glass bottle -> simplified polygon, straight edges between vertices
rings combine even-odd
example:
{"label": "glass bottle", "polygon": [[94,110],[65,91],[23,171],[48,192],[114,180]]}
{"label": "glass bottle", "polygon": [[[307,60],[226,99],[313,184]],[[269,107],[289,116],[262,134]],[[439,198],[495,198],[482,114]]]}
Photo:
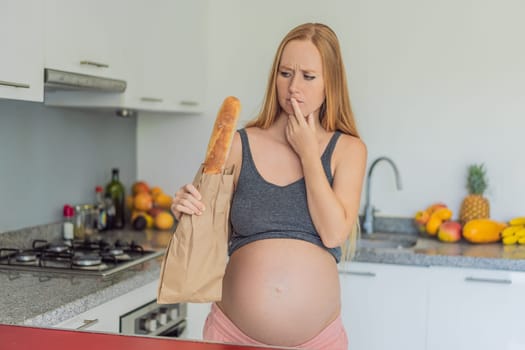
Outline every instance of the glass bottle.
{"label": "glass bottle", "polygon": [[74,232],[74,238],[76,239],[80,239],[80,240],[85,238],[85,226],[84,228],[85,220],[85,213],[82,205],[77,205],[73,208],[75,209]]}
{"label": "glass bottle", "polygon": [[83,206],[84,218],[84,231],[85,235],[90,235],[94,233],[95,227],[95,223],[94,206],[90,204],[84,204]]}
{"label": "glass bottle", "polygon": [[125,221],[125,193],[123,184],[119,180],[119,168],[112,168],[112,179],[110,183],[106,187],[106,195],[109,195],[112,200],[115,207],[115,219],[111,228],[120,229],[124,227]]}
{"label": "glass bottle", "polygon": [[103,231],[107,229],[107,211],[105,202],[104,197],[104,190],[102,186],[96,186],[96,197],[95,212],[96,220],[95,218],[96,224],[96,230],[99,232]]}
{"label": "glass bottle", "polygon": [[74,214],[74,208],[70,205],[66,204],[63,208],[63,239],[66,240],[73,240],[74,238],[74,226],[73,222]]}

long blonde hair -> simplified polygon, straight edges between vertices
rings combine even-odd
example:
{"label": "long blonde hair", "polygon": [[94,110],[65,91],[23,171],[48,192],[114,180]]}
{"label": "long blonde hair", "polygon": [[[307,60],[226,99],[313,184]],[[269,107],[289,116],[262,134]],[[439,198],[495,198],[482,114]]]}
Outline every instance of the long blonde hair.
{"label": "long blonde hair", "polygon": [[[266,130],[272,125],[281,111],[277,96],[276,82],[283,50],[288,43],[293,40],[309,40],[314,44],[321,56],[323,73],[325,94],[326,98],[321,107],[319,116],[322,127],[326,130],[332,132],[336,130],[355,137],[359,137],[350,102],[344,65],[338,39],[334,31],[326,25],[318,23],[305,23],[294,28],[283,38],[276,52],[267,85],[265,96],[262,107],[257,117],[247,123],[245,127],[258,127]],[[359,219],[356,217],[356,222],[353,226],[348,238],[342,247],[342,262],[351,260],[355,254],[357,239],[360,234]]]}

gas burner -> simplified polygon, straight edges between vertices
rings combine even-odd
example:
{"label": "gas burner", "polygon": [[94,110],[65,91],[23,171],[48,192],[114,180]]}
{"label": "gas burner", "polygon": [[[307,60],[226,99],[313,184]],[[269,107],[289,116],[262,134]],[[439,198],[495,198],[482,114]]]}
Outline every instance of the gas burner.
{"label": "gas burner", "polygon": [[20,252],[16,254],[15,258],[17,262],[26,263],[32,262],[36,262],[38,257],[38,255],[36,252],[32,251],[20,251]]}
{"label": "gas burner", "polygon": [[90,255],[77,255],[73,256],[72,260],[72,264],[76,266],[84,267],[100,265],[102,262],[102,258],[98,255],[92,254]]}
{"label": "gas burner", "polygon": [[71,249],[69,245],[58,243],[51,243],[44,249],[49,252],[60,253],[66,252],[70,250]]}
{"label": "gas burner", "polygon": [[116,263],[124,261],[128,261],[132,259],[130,255],[119,249],[114,249],[101,253],[102,257],[104,261]]}
{"label": "gas burner", "polygon": [[116,248],[113,248],[103,252],[103,254],[109,254],[107,255],[117,256],[122,255],[124,254],[124,250]]}
{"label": "gas burner", "polygon": [[62,253],[67,252],[71,250],[71,246],[66,243],[68,242],[51,242],[51,243],[45,240],[34,240],[32,244],[33,250],[38,251],[44,251],[52,253]]}
{"label": "gas burner", "polygon": [[141,255],[144,251],[143,247],[137,244],[133,241],[132,241],[129,243],[124,241],[118,240],[114,243],[115,247],[116,247],[124,249],[124,251],[134,252],[141,253]]}
{"label": "gas burner", "polygon": [[101,239],[98,239],[86,238],[83,240],[79,240],[73,241],[73,248],[79,250],[101,250],[106,249],[111,246],[109,243]]}

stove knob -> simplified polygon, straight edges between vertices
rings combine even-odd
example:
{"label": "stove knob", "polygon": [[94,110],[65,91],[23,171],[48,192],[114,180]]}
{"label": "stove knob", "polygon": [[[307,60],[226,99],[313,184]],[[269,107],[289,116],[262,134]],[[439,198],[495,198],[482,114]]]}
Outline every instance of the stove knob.
{"label": "stove knob", "polygon": [[159,313],[157,317],[157,318],[159,325],[163,326],[163,325],[167,324],[168,320],[168,316],[167,309],[165,308],[161,308]]}
{"label": "stove knob", "polygon": [[178,319],[179,315],[179,312],[178,307],[175,307],[170,309],[170,317],[173,321],[174,320]]}
{"label": "stove knob", "polygon": [[153,332],[157,330],[158,326],[157,316],[156,314],[152,314],[146,321],[145,326],[146,324],[146,330],[150,332]]}
{"label": "stove knob", "polygon": [[147,323],[148,319],[143,317],[139,319],[138,329],[141,331],[146,332],[148,332],[148,328],[147,330],[148,325]]}

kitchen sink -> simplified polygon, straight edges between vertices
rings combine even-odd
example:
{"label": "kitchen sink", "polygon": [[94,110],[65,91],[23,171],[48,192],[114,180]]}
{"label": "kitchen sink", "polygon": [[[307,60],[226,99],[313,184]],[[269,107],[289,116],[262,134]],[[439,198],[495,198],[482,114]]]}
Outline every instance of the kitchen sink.
{"label": "kitchen sink", "polygon": [[360,238],[357,243],[357,249],[406,249],[411,248],[415,246],[417,242],[417,236],[413,235],[402,234],[388,233],[382,233],[378,232],[369,234],[362,233]]}

